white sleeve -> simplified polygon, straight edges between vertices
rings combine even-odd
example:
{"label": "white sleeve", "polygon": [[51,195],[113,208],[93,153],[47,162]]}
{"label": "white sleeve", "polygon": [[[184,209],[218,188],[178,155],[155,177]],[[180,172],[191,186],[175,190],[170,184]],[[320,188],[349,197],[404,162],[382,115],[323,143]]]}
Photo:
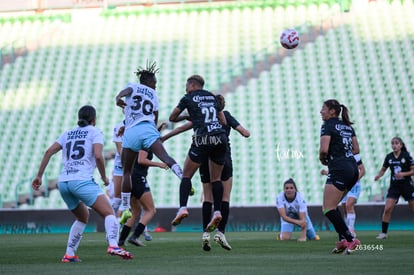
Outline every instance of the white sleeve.
{"label": "white sleeve", "polygon": [[279,208],[284,208],[283,199],[284,192],[283,194],[283,192],[279,194],[276,198],[276,206],[279,210]]}
{"label": "white sleeve", "polygon": [[306,212],[307,210],[307,205],[305,200],[302,195],[298,192],[297,193],[298,199],[297,197],[299,204],[299,212]]}

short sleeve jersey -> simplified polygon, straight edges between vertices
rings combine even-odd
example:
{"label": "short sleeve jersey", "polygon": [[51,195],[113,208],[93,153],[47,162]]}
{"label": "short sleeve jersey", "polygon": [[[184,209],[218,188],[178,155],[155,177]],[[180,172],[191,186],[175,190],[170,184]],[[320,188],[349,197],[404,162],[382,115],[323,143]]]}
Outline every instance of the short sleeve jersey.
{"label": "short sleeve jersey", "polygon": [[[122,143],[122,136],[118,136],[119,129],[123,126],[124,126],[124,122],[118,122],[120,123],[116,124],[113,130],[113,133],[112,140],[114,143],[118,143],[118,142]],[[117,150],[116,151],[114,161],[114,166],[121,167],[122,167],[121,158],[121,157]]]}
{"label": "short sleeve jersey", "polygon": [[225,131],[218,118],[217,114],[219,111],[219,105],[217,101],[215,96],[210,92],[203,90],[198,90],[187,94],[183,97],[181,99],[177,107],[182,111],[186,108],[193,124],[193,129],[196,136],[206,135],[207,136],[219,134],[225,132]]}
{"label": "short sleeve jersey", "polygon": [[276,200],[276,206],[278,209],[283,208],[285,209],[285,212],[288,217],[295,219],[299,219],[299,213],[307,212],[307,205],[305,200],[302,195],[298,192],[296,192],[296,196],[295,197],[292,201],[288,201],[286,197],[285,198],[285,194],[283,191],[277,195]]}
{"label": "short sleeve jersey", "polygon": [[414,161],[409,152],[405,151],[401,151],[401,152],[397,159],[392,152],[387,155],[384,161],[383,166],[383,167],[388,168],[390,168],[391,172],[390,183],[403,183],[407,182],[410,183],[411,181],[411,177],[407,176],[401,179],[397,179],[394,175],[400,172],[408,172],[414,164]]}
{"label": "short sleeve jersey", "polygon": [[[136,176],[142,176],[146,177],[148,174],[149,166],[145,165],[138,164],[138,163],[136,160],[134,165],[133,172],[133,177]],[[150,160],[154,159],[153,158],[153,154],[151,151],[147,151],[148,155],[147,158]]]}
{"label": "short sleeve jersey", "polygon": [[154,112],[158,110],[158,99],[157,94],[155,90],[145,85],[134,83],[129,83],[127,87],[132,89],[132,91],[129,95],[125,97],[125,101],[126,105],[124,110],[125,112],[125,130],[143,121],[154,121],[155,117]]}
{"label": "short sleeve jersey", "polygon": [[338,118],[331,118],[325,122],[321,128],[321,136],[330,136],[331,138],[329,146],[328,159],[328,163],[333,160],[342,159],[347,159],[354,160],[352,149],[352,137],[356,136],[353,127],[346,125],[343,121]]}
{"label": "short sleeve jersey", "polygon": [[57,141],[62,147],[62,165],[63,165],[59,179],[60,182],[64,181],[81,180],[89,180],[93,179],[94,170],[96,166],[96,162],[93,149],[93,144],[103,144],[104,138],[101,131],[93,126],[90,125],[85,127],[77,127],[62,134]]}
{"label": "short sleeve jersey", "polygon": [[226,118],[227,123],[228,124],[222,127],[225,129],[227,137],[228,137],[228,150],[230,150],[230,140],[229,138],[231,129],[236,129],[240,124],[231,114],[231,113],[227,111],[223,111],[224,114]]}

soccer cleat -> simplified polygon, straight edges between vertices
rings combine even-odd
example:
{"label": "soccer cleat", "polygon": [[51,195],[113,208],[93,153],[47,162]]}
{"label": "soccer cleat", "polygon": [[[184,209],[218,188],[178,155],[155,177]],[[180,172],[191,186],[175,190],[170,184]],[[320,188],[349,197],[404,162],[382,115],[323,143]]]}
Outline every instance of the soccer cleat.
{"label": "soccer cleat", "polygon": [[209,251],[211,250],[210,239],[210,233],[207,232],[203,232],[202,241],[202,247],[204,251]]}
{"label": "soccer cleat", "polygon": [[144,233],[144,239],[147,241],[152,241],[153,238],[152,237],[149,233],[148,231],[144,231],[143,235]]}
{"label": "soccer cleat", "polygon": [[72,262],[81,262],[81,260],[77,257],[79,256],[73,255],[75,256],[70,256],[66,254],[65,254],[61,261],[61,262],[65,263]]}
{"label": "soccer cleat", "polygon": [[214,237],[214,241],[220,245],[223,248],[227,250],[231,250],[232,248],[227,241],[225,236],[222,232],[218,231],[217,232]]}
{"label": "soccer cleat", "polygon": [[337,253],[342,253],[347,247],[347,243],[345,239],[342,239],[342,240],[336,243],[336,247],[332,250],[332,253],[339,254]]}
{"label": "soccer cleat", "polygon": [[360,245],[360,241],[358,239],[354,238],[353,241],[349,242],[346,242],[346,248],[344,252],[342,253],[344,254],[348,254],[348,255],[355,251],[356,248]]}
{"label": "soccer cleat", "polygon": [[306,237],[304,238],[298,238],[297,241],[300,242],[306,242],[307,241]]}
{"label": "soccer cleat", "polygon": [[178,212],[176,216],[173,220],[171,224],[174,226],[179,225],[184,218],[188,217],[189,214],[187,208],[183,207],[181,207]]}
{"label": "soccer cleat", "polygon": [[320,236],[318,235],[317,234],[313,240],[319,241],[320,240]]}
{"label": "soccer cleat", "polygon": [[375,238],[378,239],[386,239],[387,238],[387,234],[385,233],[381,233]]}
{"label": "soccer cleat", "polygon": [[120,247],[117,247],[109,246],[107,250],[107,253],[112,256],[119,256],[124,259],[132,259],[134,258],[132,254],[129,252]]}
{"label": "soccer cleat", "polygon": [[222,218],[220,211],[215,211],[213,215],[212,219],[208,225],[207,226],[206,230],[207,232],[211,232],[215,230],[219,224]]}
{"label": "soccer cleat", "polygon": [[132,217],[132,212],[131,214],[130,210],[126,209],[128,210],[124,210],[119,221],[120,224],[124,224],[126,223],[128,219]]}
{"label": "soccer cleat", "polygon": [[137,238],[131,237],[128,239],[128,243],[132,244],[136,246],[143,247],[147,246]]}

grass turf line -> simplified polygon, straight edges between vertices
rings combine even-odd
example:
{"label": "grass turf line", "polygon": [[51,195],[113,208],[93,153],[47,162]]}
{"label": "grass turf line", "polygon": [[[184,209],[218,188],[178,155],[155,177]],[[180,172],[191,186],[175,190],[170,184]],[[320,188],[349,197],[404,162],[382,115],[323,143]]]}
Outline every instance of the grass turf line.
{"label": "grass turf line", "polygon": [[[180,232],[152,233],[154,240],[146,243],[147,247],[126,246],[127,250],[134,254],[135,259],[127,261],[107,255],[105,237],[104,233],[84,233],[77,255],[82,259],[82,263],[61,263],[60,261],[65,251],[67,238],[67,234],[31,235],[0,235],[0,241],[3,245],[0,255],[0,274],[86,274],[90,275],[131,274],[291,274],[387,274],[395,273],[402,274],[412,274],[413,266],[412,253],[414,245],[414,231],[391,231],[387,240],[376,240],[377,231],[360,231],[357,235],[362,244],[371,246],[350,255],[335,255],[330,253],[337,239],[337,235],[332,232],[320,232],[321,240],[304,242],[288,241],[276,241],[276,232],[228,232],[226,236],[233,249],[228,252],[212,241],[212,251],[204,252],[201,247],[201,233],[184,233]],[[382,244],[382,250],[378,249]]]}

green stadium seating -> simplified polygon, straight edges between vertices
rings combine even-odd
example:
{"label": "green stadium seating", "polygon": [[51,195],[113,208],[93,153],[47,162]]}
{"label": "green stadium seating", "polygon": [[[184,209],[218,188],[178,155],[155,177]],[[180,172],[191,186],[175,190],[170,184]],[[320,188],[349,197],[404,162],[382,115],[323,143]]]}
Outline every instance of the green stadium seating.
{"label": "green stadium seating", "polygon": [[[94,23],[84,24],[81,18],[73,17],[67,21],[53,23],[37,20],[5,22],[0,25],[0,36],[2,45],[22,38],[21,34],[30,33],[32,42],[42,38],[41,42],[24,56],[2,66],[0,73],[0,118],[2,122],[0,133],[0,168],[2,172],[0,177],[1,199],[3,203],[14,200],[17,183],[34,175],[45,150],[66,129],[76,125],[76,112],[81,105],[92,104],[98,109],[98,126],[105,134],[105,150],[113,150],[112,127],[123,118],[119,110],[114,105],[114,95],[130,81],[136,80],[133,72],[148,60],[156,60],[160,67],[158,88],[160,99],[160,121],[167,120],[169,113],[184,94],[184,84],[187,77],[195,72],[206,77],[207,89],[226,93],[227,108],[253,134],[248,140],[233,132],[231,138],[234,166],[234,185],[231,202],[233,206],[273,205],[275,197],[282,189],[282,182],[292,176],[309,203],[320,204],[324,180],[318,173],[322,167],[318,161],[319,132],[321,123],[319,111],[324,100],[334,96],[349,107],[361,145],[361,154],[368,171],[362,183],[368,187],[359,200],[365,202],[383,191],[383,185],[372,181],[390,147],[389,140],[399,134],[406,142],[409,149],[414,147],[410,139],[414,134],[410,113],[414,100],[412,96],[414,82],[412,60],[414,56],[414,26],[412,17],[414,13],[412,1],[371,6],[368,10],[342,15],[338,5],[326,2],[295,5],[203,10],[193,9],[185,12],[113,14],[87,18]],[[294,27],[307,32],[314,26],[322,26],[322,20],[343,16],[343,26],[327,30],[286,57],[281,56],[278,35],[283,28]],[[169,171],[151,168],[149,179],[157,207],[178,207],[179,180]],[[191,140],[189,132],[164,143],[167,150],[179,163],[183,163]],[[66,208],[57,191],[52,189],[48,197],[36,197],[34,205],[21,204],[25,208]],[[48,179],[57,179],[60,167],[60,156],[55,156],[47,170]],[[192,181],[197,193],[190,200],[190,206],[200,206],[201,185],[197,175]],[[19,193],[30,193],[29,185],[18,189]],[[150,31],[141,31],[140,26],[149,26]],[[110,175],[112,168],[109,161],[106,172]],[[258,69],[261,61],[266,65],[264,70]],[[271,60],[276,54],[278,63]],[[235,85],[237,77],[242,85]],[[40,29],[43,36],[36,36]]]}

